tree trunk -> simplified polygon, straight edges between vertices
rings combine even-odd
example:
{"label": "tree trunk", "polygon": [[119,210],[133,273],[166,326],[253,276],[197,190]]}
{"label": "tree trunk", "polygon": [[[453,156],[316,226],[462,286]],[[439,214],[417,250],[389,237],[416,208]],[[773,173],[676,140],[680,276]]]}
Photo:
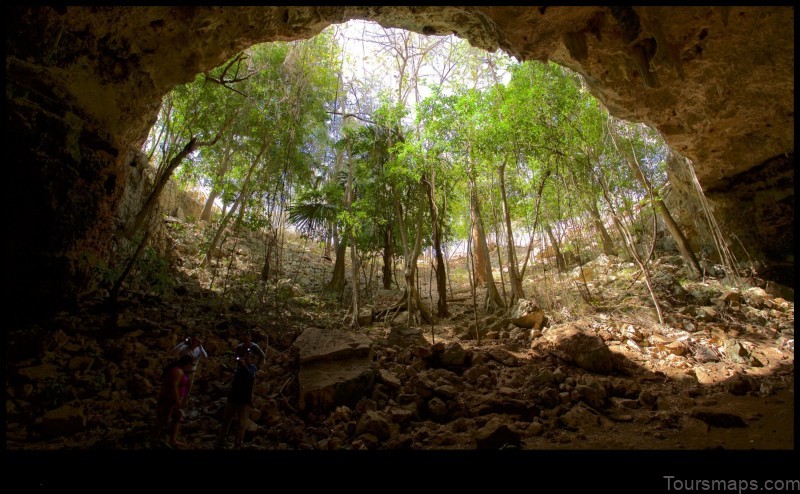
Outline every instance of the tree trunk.
{"label": "tree trunk", "polygon": [[198,142],[196,137],[192,136],[184,147],[168,164],[166,168],[157,181],[153,190],[146,200],[144,205],[132,223],[127,230],[128,236],[133,236],[149,218],[163,190],[175,169],[180,165],[184,158],[200,147],[211,146],[215,145],[226,131],[233,121],[233,117],[230,117],[224,124],[212,140]]}
{"label": "tree trunk", "polygon": [[603,196],[609,207],[615,225],[619,231],[631,256],[639,266],[644,276],[645,283],[651,296],[660,324],[664,324],[664,320],[658,299],[652,284],[647,264],[648,259],[643,260],[636,250],[632,236],[629,231],[625,226],[614,209],[607,186],[601,178],[600,183],[603,188]]}
{"label": "tree trunk", "polygon": [[[352,322],[352,326],[358,326],[359,304],[359,289],[360,285],[359,270],[359,263],[353,225],[349,223],[348,228],[348,236],[351,240],[350,253],[351,251],[351,274],[352,296],[351,302]],[[352,205],[355,199],[355,194],[353,186],[354,174],[354,164],[352,158],[350,141],[349,138],[347,142],[348,164],[348,173],[344,201],[344,206],[347,211],[351,211]]]}
{"label": "tree trunk", "polygon": [[174,170],[179,166],[183,159],[197,149],[198,145],[196,137],[192,137],[178,154],[171,159],[164,172],[160,177],[155,184],[153,189],[139,212],[130,225],[127,232],[128,236],[131,237],[138,232],[144,223],[149,220],[151,214],[163,190],[171,177]]}
{"label": "tree trunk", "polygon": [[352,326],[358,326],[359,306],[360,277],[359,276],[359,260],[355,243],[354,241],[350,248],[351,256],[351,272],[352,298],[351,302],[352,320]]}
{"label": "tree trunk", "polygon": [[670,233],[675,240],[680,253],[692,272],[697,276],[702,275],[702,270],[696,257],[690,245],[688,240],[683,234],[679,227],[672,217],[662,199],[655,200],[657,210],[662,218]]}
{"label": "tree trunk", "polygon": [[227,172],[229,162],[232,155],[233,146],[229,143],[225,150],[222,162],[214,177],[212,188],[206,201],[202,212],[200,216],[200,221],[210,222],[215,200],[219,195],[222,180]]}
{"label": "tree trunk", "polygon": [[[473,276],[476,285],[485,285],[487,280],[486,277],[486,267],[487,259],[484,255],[488,256],[488,247],[487,245],[486,255],[482,249],[475,247],[473,254]],[[471,211],[473,219],[473,225],[471,233],[473,245],[478,246],[480,242],[481,234],[478,229],[478,227],[474,220],[475,213]]]}
{"label": "tree trunk", "polygon": [[499,172],[499,182],[507,241],[507,259],[510,289],[511,287],[510,304],[513,306],[516,301],[525,297],[522,285],[516,253],[514,238],[511,224],[510,213],[507,202],[507,198],[505,184],[505,171],[506,163],[504,162],[500,165]]}
{"label": "tree trunk", "polygon": [[205,222],[210,222],[214,204],[218,194],[216,190],[212,189],[209,193],[209,195],[204,205],[204,207],[199,219]]}
{"label": "tree trunk", "polygon": [[273,232],[265,232],[264,249],[264,263],[262,267],[261,278],[262,282],[268,282],[271,270],[271,258],[274,252],[277,248],[277,235]]}
{"label": "tree trunk", "polygon": [[480,254],[475,256],[476,261],[473,263],[477,266],[477,260],[480,256],[485,260],[483,264],[483,276],[486,281],[486,293],[485,304],[488,311],[493,312],[505,306],[495,284],[490,261],[488,245],[486,238],[478,201],[477,192],[473,184],[471,192],[471,210],[473,225],[473,232],[478,234],[475,238],[475,252]]}
{"label": "tree trunk", "polygon": [[613,240],[605,227],[596,204],[593,199],[588,202],[589,207],[589,211],[593,219],[595,227],[599,234],[600,235],[603,251],[607,256],[616,255],[616,251]]}
{"label": "tree trunk", "polygon": [[[635,154],[631,148],[633,159],[631,159],[627,153],[622,153],[627,164],[650,197],[654,202],[654,206],[658,212],[676,242],[680,253],[692,273],[696,276],[702,275],[702,270],[691,246],[679,227],[670,214],[668,209],[661,199],[655,199],[651,184],[642,172]],[[612,140],[616,147],[616,140],[612,131]]]}
{"label": "tree trunk", "polygon": [[416,227],[416,234],[415,243],[412,247],[409,244],[403,212],[403,208],[396,190],[392,187],[393,202],[397,221],[404,253],[404,279],[406,284],[404,296],[408,312],[409,328],[412,323],[417,321],[418,316],[425,322],[431,322],[432,318],[421,302],[416,285],[417,259],[421,250],[422,228],[422,218],[421,209],[418,208]]}
{"label": "tree trunk", "polygon": [[389,224],[385,227],[384,234],[383,257],[382,277],[384,289],[389,290],[391,288],[393,269],[393,260],[394,254],[392,245],[391,224]]}
{"label": "tree trunk", "polygon": [[149,239],[151,234],[151,228],[146,228],[142,239],[138,245],[133,255],[118,279],[115,282],[109,294],[108,301],[109,307],[116,311],[119,292],[123,283],[126,279],[133,267],[140,257],[146,244]]}
{"label": "tree trunk", "polygon": [[205,255],[199,266],[199,267],[204,268],[208,265],[210,259],[213,255],[213,252],[217,247],[220,242],[223,233],[227,227],[228,223],[235,213],[242,202],[241,193],[240,195],[231,207],[231,209],[220,219],[220,223],[208,247]]}
{"label": "tree trunk", "polygon": [[333,238],[333,225],[328,225],[325,233],[324,244],[323,257],[330,260],[330,255],[332,246]]}
{"label": "tree trunk", "polygon": [[432,182],[428,180],[423,176],[422,180],[425,185],[429,201],[429,205],[432,221],[434,250],[436,261],[436,275],[438,299],[437,304],[437,315],[440,317],[448,317],[449,315],[447,304],[447,281],[444,258],[442,253],[440,220],[437,207],[433,196],[434,186]]}
{"label": "tree trunk", "polygon": [[545,230],[548,235],[556,255],[556,260],[559,273],[560,272],[564,272],[566,269],[566,264],[563,256],[560,249],[559,243],[557,239],[554,235],[550,226],[545,224]]}
{"label": "tree trunk", "polygon": [[[335,253],[335,259],[334,268],[331,279],[324,288],[324,291],[337,294],[342,292],[346,281],[345,276],[345,265],[346,246],[345,239],[339,237],[339,229],[335,223],[330,226],[330,235],[326,244],[326,255],[330,256],[330,248],[332,247]],[[344,151],[340,146],[336,151],[334,166],[332,175],[329,175],[329,181],[338,182],[343,166],[343,155]],[[337,87],[337,94],[336,101],[340,106],[340,111],[343,116],[346,103],[346,94],[342,88],[342,72],[340,69]],[[343,117],[340,132],[344,131],[345,121]],[[346,235],[345,231],[342,235]]]}
{"label": "tree trunk", "polygon": [[[507,300],[506,286],[505,281],[505,271],[503,266],[502,253],[500,247],[501,242],[500,225],[494,203],[494,197],[492,193],[490,196],[490,203],[492,214],[492,225],[494,229],[494,237],[495,239],[494,246],[497,251],[497,257],[498,269],[500,277],[500,281],[501,297],[505,304]],[[490,262],[491,264],[491,249],[490,251]]]}
{"label": "tree trunk", "polygon": [[239,196],[229,212],[223,216],[218,229],[208,248],[205,257],[199,266],[204,267],[208,264],[209,259],[217,245],[228,223],[236,210],[237,206],[241,208],[240,213],[240,218],[250,194],[247,190],[253,173],[261,157],[268,147],[269,141],[266,137],[259,151],[251,163],[242,186]]}
{"label": "tree trunk", "polygon": [[341,238],[336,247],[335,263],[333,273],[331,279],[324,289],[326,291],[334,293],[339,293],[343,290],[345,283],[345,266],[346,244],[345,240]]}

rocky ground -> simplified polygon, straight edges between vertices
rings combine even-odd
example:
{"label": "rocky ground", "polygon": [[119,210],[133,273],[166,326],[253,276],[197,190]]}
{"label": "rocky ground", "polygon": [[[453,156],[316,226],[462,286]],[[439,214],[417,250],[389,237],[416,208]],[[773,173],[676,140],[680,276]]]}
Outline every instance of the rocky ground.
{"label": "rocky ground", "polygon": [[[277,284],[259,282],[265,243],[254,234],[228,240],[219,258],[200,269],[201,226],[170,218],[172,268],[179,274],[175,285],[154,267],[147,284],[133,281],[122,291],[116,312],[109,309],[101,292],[40,325],[8,331],[6,357],[6,451],[127,451],[164,449],[164,444],[149,437],[161,372],[175,343],[195,330],[203,333],[210,358],[201,361],[181,437],[187,450],[212,452],[233,370],[232,352],[243,329],[255,328],[255,341],[268,351],[267,362],[259,370],[244,450],[600,450],[794,450],[794,304],[791,290],[750,277],[736,283],[713,265],[703,279],[687,279],[677,255],[661,255],[650,266],[665,321],[659,323],[648,292],[632,263],[602,256],[567,274],[533,272],[525,286],[530,300],[505,317],[487,314],[474,305],[461,259],[452,261],[450,317],[409,333],[402,314],[392,321],[385,310],[400,300],[401,290],[368,290],[359,328],[352,327],[345,309],[320,293],[333,267],[313,242],[289,235],[283,257],[283,275]],[[368,348],[365,353],[329,351],[323,365],[367,365],[348,393],[315,382],[311,368],[322,363],[304,343],[316,334]],[[421,293],[428,297],[428,271],[421,270]],[[365,278],[381,271],[365,267]]]}

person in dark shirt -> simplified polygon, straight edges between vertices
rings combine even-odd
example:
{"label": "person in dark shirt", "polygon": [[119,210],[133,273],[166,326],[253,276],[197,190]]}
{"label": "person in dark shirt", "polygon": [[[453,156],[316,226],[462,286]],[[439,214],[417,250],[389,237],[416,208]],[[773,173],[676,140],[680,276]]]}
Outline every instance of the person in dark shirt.
{"label": "person in dark shirt", "polygon": [[241,357],[236,357],[236,368],[223,415],[222,425],[217,442],[217,447],[221,448],[225,446],[227,440],[229,428],[234,417],[238,419],[238,427],[236,432],[235,449],[241,449],[245,431],[249,422],[252,403],[252,397],[257,367],[252,361],[254,357],[253,352],[244,352]]}
{"label": "person in dark shirt", "polygon": [[242,335],[243,341],[236,347],[235,354],[236,357],[241,357],[246,353],[250,353],[254,354],[254,358],[253,362],[259,367],[261,366],[266,358],[266,353],[256,343],[252,341],[252,330],[246,330]]}

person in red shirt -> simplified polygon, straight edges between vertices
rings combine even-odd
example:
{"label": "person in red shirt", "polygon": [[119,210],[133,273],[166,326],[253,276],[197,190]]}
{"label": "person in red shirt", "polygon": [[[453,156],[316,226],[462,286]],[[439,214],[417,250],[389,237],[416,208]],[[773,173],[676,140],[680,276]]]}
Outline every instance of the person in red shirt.
{"label": "person in red shirt", "polygon": [[192,357],[188,355],[184,355],[177,360],[173,361],[165,368],[156,408],[156,421],[152,433],[153,438],[160,441],[165,429],[170,428],[170,446],[178,448],[182,444],[177,439],[180,424],[183,420],[183,409],[188,393],[190,381],[189,373],[194,364]]}

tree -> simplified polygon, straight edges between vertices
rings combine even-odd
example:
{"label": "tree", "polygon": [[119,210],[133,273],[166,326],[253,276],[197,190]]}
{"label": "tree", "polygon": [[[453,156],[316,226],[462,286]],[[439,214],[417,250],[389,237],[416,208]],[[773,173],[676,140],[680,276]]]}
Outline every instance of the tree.
{"label": "tree", "polygon": [[499,293],[495,284],[491,264],[489,261],[489,251],[480,208],[480,203],[476,188],[474,178],[470,180],[471,184],[470,194],[471,200],[471,218],[473,225],[473,240],[476,251],[476,260],[475,264],[479,266],[478,259],[485,260],[482,264],[484,269],[483,276],[486,288],[485,306],[488,311],[493,312],[505,307],[505,303]]}
{"label": "tree", "polygon": [[609,116],[610,135],[615,147],[620,153],[638,181],[644,189],[676,243],[683,258],[693,275],[698,276],[702,275],[702,270],[691,246],[679,227],[672,217],[663,200],[655,195],[652,185],[644,173],[634,145],[634,136],[642,137],[641,126],[634,127],[639,132],[635,133],[633,127],[628,125],[627,141],[628,147],[621,148],[618,144],[617,139],[618,126],[613,125],[613,119]]}

